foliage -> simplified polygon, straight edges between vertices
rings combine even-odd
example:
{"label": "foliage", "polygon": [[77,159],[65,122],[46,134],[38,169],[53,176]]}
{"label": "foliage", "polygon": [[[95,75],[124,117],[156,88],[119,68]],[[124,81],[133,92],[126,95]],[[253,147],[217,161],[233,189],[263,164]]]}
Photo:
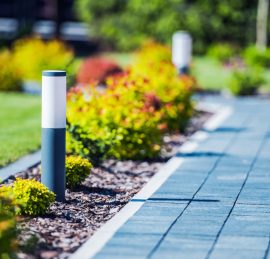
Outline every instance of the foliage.
{"label": "foliage", "polygon": [[17,246],[16,238],[17,234],[16,221],[16,214],[18,209],[18,205],[16,204],[14,199],[11,194],[9,188],[5,187],[7,186],[2,186],[0,189],[0,258],[9,258],[13,256]]}
{"label": "foliage", "polygon": [[10,187],[12,193],[13,193],[15,200],[21,204],[21,208],[18,214],[31,215],[41,215],[45,213],[50,205],[55,199],[55,195],[53,192],[49,191],[47,187],[33,179],[23,179],[17,178],[12,187]]}
{"label": "foliage", "polygon": [[84,181],[90,173],[91,167],[92,169],[92,164],[86,159],[82,158],[79,156],[67,156],[66,159],[66,178],[67,186],[71,188],[73,188],[75,187]]}
{"label": "foliage", "polygon": [[229,62],[237,53],[236,47],[231,44],[227,43],[218,43],[213,45],[208,49],[208,56],[209,56],[213,58],[222,63]]}
{"label": "foliage", "polygon": [[67,114],[68,122],[68,133],[67,135],[69,152],[77,154],[89,158],[92,163],[97,164],[104,158],[113,157],[123,159],[138,159],[153,158],[159,155],[161,148],[163,136],[164,132],[184,129],[193,111],[193,106],[191,101],[191,97],[194,87],[194,80],[187,76],[178,76],[176,69],[171,63],[170,58],[170,50],[166,47],[153,43],[147,43],[142,50],[138,52],[136,61],[130,69],[124,73],[110,78],[106,81],[107,89],[101,92],[95,89],[95,85],[84,87],[73,88],[69,93],[68,100],[68,110]]}
{"label": "foliage", "polygon": [[260,50],[255,46],[251,46],[247,48],[246,48],[244,52],[244,59],[247,64],[251,66],[268,67],[270,66],[270,48],[268,48],[265,50]]}
{"label": "foliage", "polygon": [[254,36],[257,4],[257,0],[229,0],[225,1],[185,0],[153,0],[149,1],[139,0],[127,0],[129,1],[117,0],[98,1],[92,0],[78,0],[75,4],[76,10],[79,18],[90,25],[92,35],[105,40],[112,45],[122,50],[136,47],[149,37],[161,42],[165,43],[169,42],[173,33],[179,30],[188,30],[196,41],[194,41],[196,52],[203,52],[209,44],[219,41],[232,41],[241,45],[249,43],[254,40]]}
{"label": "foliage", "polygon": [[15,64],[19,67],[21,71],[24,76],[24,79],[41,81],[41,75],[43,70],[66,70],[68,74],[72,74],[73,66],[72,62],[73,60],[73,53],[71,49],[62,42],[56,40],[52,40],[45,42],[40,39],[36,38],[27,38],[16,41],[13,47],[14,57]]}
{"label": "foliage", "polygon": [[68,144],[69,151],[74,152],[89,158],[92,163],[96,164],[101,160],[108,157],[139,159],[145,157],[154,157],[159,153],[161,141],[161,133],[158,128],[159,118],[158,112],[154,112],[150,113],[144,109],[144,102],[143,100],[144,94],[141,90],[142,79],[141,81],[132,82],[128,81],[119,83],[117,87],[108,89],[102,93],[97,91],[92,87],[84,88],[81,93],[71,94],[68,100],[69,103],[67,117],[74,131],[69,130],[73,141]]}
{"label": "foliage", "polygon": [[256,70],[244,69],[246,70],[235,70],[232,75],[230,80],[229,87],[231,91],[234,95],[252,95],[256,93],[256,92],[263,83],[264,81],[261,75],[260,71]]}
{"label": "foliage", "polygon": [[147,78],[147,84],[145,84],[145,92],[149,92],[154,91],[157,96],[160,100],[162,104],[162,115],[161,119],[162,123],[166,125],[168,131],[174,131],[179,129],[184,131],[188,121],[193,113],[193,107],[191,98],[196,85],[194,78],[185,75],[179,76],[177,71],[171,62],[171,51],[168,47],[152,42],[148,42],[138,51],[133,64],[130,70],[132,75],[135,77],[141,76]]}
{"label": "foliage", "polygon": [[90,58],[92,57],[85,59],[82,63],[77,74],[77,83],[82,84],[93,83],[91,82],[105,83],[106,76],[107,77],[113,75],[122,71],[122,70],[115,62],[105,58],[99,57]]}
{"label": "foliage", "polygon": [[0,53],[0,91],[19,91],[21,90],[22,80],[21,74],[19,70],[15,64],[14,63],[12,54],[9,51],[5,50],[1,52]]}

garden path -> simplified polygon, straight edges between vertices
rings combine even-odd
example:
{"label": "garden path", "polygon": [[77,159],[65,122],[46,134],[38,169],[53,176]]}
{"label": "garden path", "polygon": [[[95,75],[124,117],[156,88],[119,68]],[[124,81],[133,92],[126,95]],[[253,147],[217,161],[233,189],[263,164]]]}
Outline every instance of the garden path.
{"label": "garden path", "polygon": [[[242,258],[270,258],[269,248],[270,222],[270,100],[254,98],[244,98],[231,100],[220,99],[219,101],[231,106],[234,111],[216,130],[208,132],[209,137],[200,143],[199,147],[193,152],[176,154],[184,158],[184,162],[150,198],[146,200],[141,208],[121,227],[103,248],[94,258],[106,259],[121,258]],[[217,101],[214,97],[207,102]],[[132,202],[137,202],[133,198]]]}

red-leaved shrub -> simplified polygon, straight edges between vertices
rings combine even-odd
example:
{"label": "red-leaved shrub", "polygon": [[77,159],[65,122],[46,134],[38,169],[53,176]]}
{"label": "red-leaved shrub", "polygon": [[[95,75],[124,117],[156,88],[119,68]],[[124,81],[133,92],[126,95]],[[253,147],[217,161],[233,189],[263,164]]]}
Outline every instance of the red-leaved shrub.
{"label": "red-leaved shrub", "polygon": [[101,83],[105,83],[106,78],[109,76],[122,72],[122,71],[121,67],[116,64],[115,62],[105,58],[99,57],[90,57],[85,60],[81,65],[77,75],[77,83],[82,84],[87,84],[95,82]]}

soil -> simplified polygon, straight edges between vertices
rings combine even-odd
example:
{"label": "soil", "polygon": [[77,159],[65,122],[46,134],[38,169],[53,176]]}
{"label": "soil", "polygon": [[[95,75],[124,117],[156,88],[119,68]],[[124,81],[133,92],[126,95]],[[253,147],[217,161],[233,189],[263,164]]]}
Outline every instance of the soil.
{"label": "soil", "polygon": [[[93,169],[90,175],[83,184],[73,191],[66,189],[66,203],[57,202],[53,203],[46,215],[35,217],[21,217],[19,222],[20,234],[19,240],[22,245],[21,250],[18,254],[18,258],[68,258],[70,254],[75,251],[107,221],[113,217],[158,171],[170,157],[174,155],[182,144],[187,140],[190,135],[202,127],[205,122],[211,115],[209,112],[198,111],[193,118],[185,134],[178,134],[168,135],[164,137],[165,145],[161,157],[154,161],[119,161],[111,159],[106,161],[99,167]],[[40,179],[40,166],[33,168],[10,177],[4,184],[9,184],[13,182],[15,177]]]}

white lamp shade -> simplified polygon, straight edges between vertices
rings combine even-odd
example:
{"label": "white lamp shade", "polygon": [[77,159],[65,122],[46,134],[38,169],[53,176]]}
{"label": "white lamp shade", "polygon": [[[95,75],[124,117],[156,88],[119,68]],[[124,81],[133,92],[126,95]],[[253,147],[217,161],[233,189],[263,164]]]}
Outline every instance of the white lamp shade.
{"label": "white lamp shade", "polygon": [[[66,76],[46,76],[45,77],[43,73],[42,80],[42,128],[66,128]],[[47,72],[50,73],[50,71]]]}
{"label": "white lamp shade", "polygon": [[174,33],[172,39],[172,62],[177,68],[189,67],[191,61],[192,51],[192,38],[187,32],[181,31]]}

